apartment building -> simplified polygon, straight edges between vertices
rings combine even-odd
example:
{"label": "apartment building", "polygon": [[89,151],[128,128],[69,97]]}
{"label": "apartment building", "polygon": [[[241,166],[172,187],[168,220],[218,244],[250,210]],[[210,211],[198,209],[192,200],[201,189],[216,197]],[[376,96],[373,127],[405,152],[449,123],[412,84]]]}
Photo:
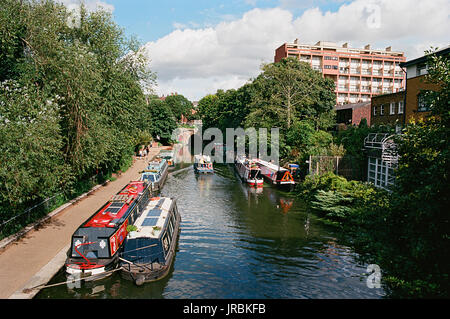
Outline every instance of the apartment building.
{"label": "apartment building", "polygon": [[405,74],[399,64],[405,62],[406,58],[403,52],[394,52],[390,46],[383,50],[373,49],[367,44],[363,49],[351,48],[345,42],[341,47],[332,42],[319,41],[314,45],[300,44],[298,38],[292,43],[285,43],[275,50],[274,62],[278,62],[282,59],[288,57],[294,57],[304,62],[310,63],[312,68],[322,73],[324,77],[332,79],[335,83],[336,101],[337,105],[370,101],[372,96],[380,94],[394,93],[403,90],[405,86]]}

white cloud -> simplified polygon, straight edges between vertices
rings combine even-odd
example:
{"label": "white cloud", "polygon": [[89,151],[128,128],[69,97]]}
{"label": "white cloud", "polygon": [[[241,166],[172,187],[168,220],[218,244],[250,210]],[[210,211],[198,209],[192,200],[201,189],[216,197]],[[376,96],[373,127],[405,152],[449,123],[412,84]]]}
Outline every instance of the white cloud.
{"label": "white cloud", "polygon": [[[209,93],[213,93],[220,88],[226,89],[239,87],[260,72],[259,68],[262,62],[273,62],[274,50],[285,42],[289,42],[298,37],[302,43],[314,43],[320,40],[331,41],[339,43],[349,42],[352,47],[361,47],[370,43],[373,48],[384,48],[391,45],[393,50],[405,52],[408,59],[418,57],[431,45],[440,47],[448,45],[450,41],[447,32],[450,28],[450,2],[446,0],[423,1],[419,0],[356,0],[350,3],[343,3],[336,12],[325,12],[318,8],[307,9],[299,18],[294,18],[291,12],[285,8],[254,9],[245,13],[241,18],[229,21],[224,21],[214,26],[194,29],[179,25],[180,28],[154,42],[149,42],[145,46],[151,60],[150,67],[158,73],[159,93],[166,94],[177,91],[192,100],[197,100]],[[292,6],[296,0],[288,0]]]}

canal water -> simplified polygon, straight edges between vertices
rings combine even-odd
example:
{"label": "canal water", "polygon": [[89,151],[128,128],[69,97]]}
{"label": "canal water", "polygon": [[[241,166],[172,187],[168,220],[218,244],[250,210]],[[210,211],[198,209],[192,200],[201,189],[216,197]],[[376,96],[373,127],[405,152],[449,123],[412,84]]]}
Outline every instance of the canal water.
{"label": "canal water", "polygon": [[[84,282],[78,287],[64,285],[43,289],[35,298],[206,298],[256,298],[381,298],[384,294],[383,289],[367,288],[367,265],[361,265],[356,262],[357,255],[349,248],[341,244],[336,232],[307,211],[303,203],[288,193],[282,192],[266,184],[259,192],[242,184],[231,165],[215,166],[215,174],[197,175],[190,166],[170,174],[162,191],[163,196],[176,197],[182,218],[181,231],[176,255],[173,266],[168,276],[159,281],[138,286],[121,278],[119,272],[97,282]],[[66,281],[62,268],[48,284]]]}

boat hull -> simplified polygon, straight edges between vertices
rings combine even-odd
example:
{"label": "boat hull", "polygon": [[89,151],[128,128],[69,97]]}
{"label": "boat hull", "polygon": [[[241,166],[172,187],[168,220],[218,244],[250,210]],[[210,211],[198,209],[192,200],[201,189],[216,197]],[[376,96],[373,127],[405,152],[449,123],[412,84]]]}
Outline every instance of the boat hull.
{"label": "boat hull", "polygon": [[202,173],[206,174],[210,173],[214,173],[214,169],[212,168],[205,168],[199,167],[199,166],[194,164],[194,171],[197,173]]}
{"label": "boat hull", "polygon": [[264,182],[263,178],[261,178],[249,177],[250,173],[251,170],[239,160],[235,160],[235,167],[241,180],[251,187],[263,187],[263,182]]}

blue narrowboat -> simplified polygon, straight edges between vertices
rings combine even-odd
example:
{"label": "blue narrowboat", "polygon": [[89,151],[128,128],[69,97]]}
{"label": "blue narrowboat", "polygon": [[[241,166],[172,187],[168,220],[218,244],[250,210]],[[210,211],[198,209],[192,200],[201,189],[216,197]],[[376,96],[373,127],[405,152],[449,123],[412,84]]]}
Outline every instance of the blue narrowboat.
{"label": "blue narrowboat", "polygon": [[165,159],[161,159],[150,162],[146,169],[140,172],[141,174],[141,181],[145,181],[151,185],[152,190],[157,190],[155,189],[161,190],[163,186],[168,175],[168,171],[169,165]]}
{"label": "blue narrowboat", "polygon": [[177,242],[180,230],[181,217],[177,207],[175,199],[166,197],[156,197],[151,199],[148,205],[142,214],[134,223],[135,229],[129,232],[126,238],[120,264],[122,277],[128,280],[134,281],[137,285],[158,280],[164,277],[168,274],[175,256]]}

